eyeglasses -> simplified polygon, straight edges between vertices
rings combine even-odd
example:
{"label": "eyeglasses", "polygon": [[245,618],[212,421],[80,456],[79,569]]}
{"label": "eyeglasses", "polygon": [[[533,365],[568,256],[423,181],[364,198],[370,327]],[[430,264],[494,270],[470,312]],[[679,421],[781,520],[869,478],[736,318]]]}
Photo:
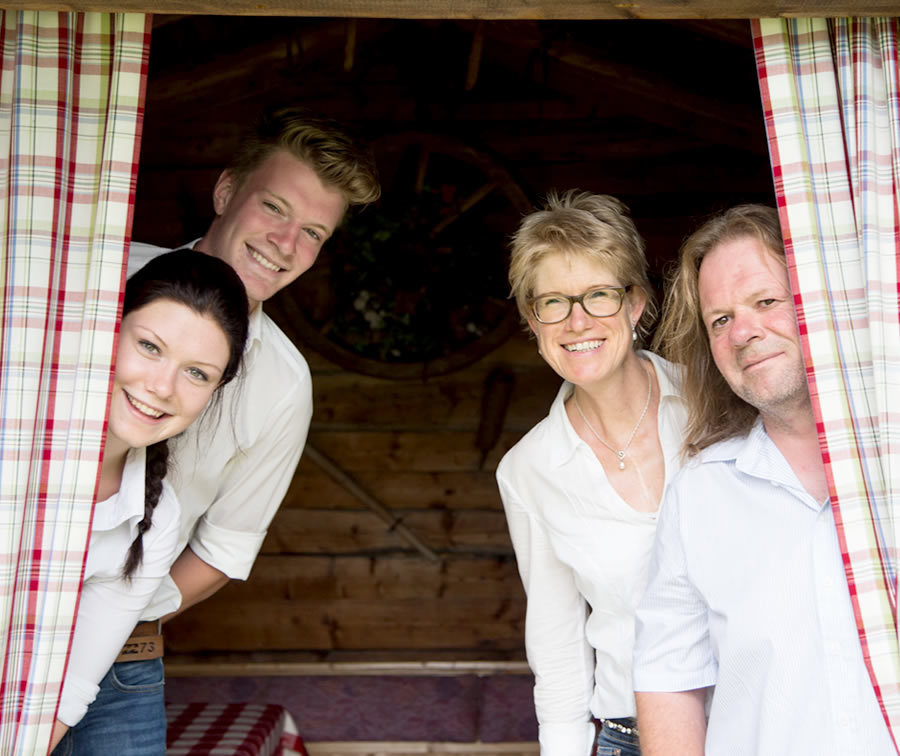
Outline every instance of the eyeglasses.
{"label": "eyeglasses", "polygon": [[621,287],[614,287],[606,286],[591,288],[580,295],[574,296],[553,292],[543,294],[530,300],[531,307],[536,319],[543,324],[553,324],[561,322],[567,319],[571,313],[574,303],[579,303],[587,314],[593,317],[602,318],[614,316],[620,311],[626,293],[630,292],[632,285]]}

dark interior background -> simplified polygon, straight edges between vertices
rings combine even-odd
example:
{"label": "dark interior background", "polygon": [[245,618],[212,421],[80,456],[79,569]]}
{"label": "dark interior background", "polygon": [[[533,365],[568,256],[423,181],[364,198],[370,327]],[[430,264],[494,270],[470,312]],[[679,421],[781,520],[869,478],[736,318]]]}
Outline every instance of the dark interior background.
{"label": "dark interior background", "polygon": [[316,404],[309,444],[392,513],[437,560],[428,557],[342,483],[305,455],[248,583],[235,583],[172,623],[166,641],[175,658],[216,657],[270,659],[411,658],[507,659],[523,657],[524,599],[492,474],[503,453],[545,414],[559,383],[520,328],[505,289],[506,244],[521,215],[552,190],[580,189],[614,195],[630,206],[661,294],[662,274],[683,239],[709,214],[744,201],[774,202],[749,21],[573,21],[569,22],[155,16],[133,238],[172,247],[202,235],[212,216],[211,190],[244,128],[269,104],[297,102],[345,122],[375,145],[386,194],[380,204],[351,219],[314,268],[265,307],[306,356],[313,371]]}

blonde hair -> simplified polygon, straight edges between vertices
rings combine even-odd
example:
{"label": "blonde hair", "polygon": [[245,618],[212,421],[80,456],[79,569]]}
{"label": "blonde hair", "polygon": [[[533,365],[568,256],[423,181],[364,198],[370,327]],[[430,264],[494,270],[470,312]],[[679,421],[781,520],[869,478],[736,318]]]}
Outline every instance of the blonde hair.
{"label": "blonde hair", "polygon": [[377,200],[381,192],[374,159],[370,151],[353,140],[336,121],[314,115],[301,107],[284,107],[264,113],[254,130],[245,135],[229,167],[238,186],[275,151],[284,149],[313,169],[321,181],[341,192],[349,206],[369,204]]}
{"label": "blonde hair", "polygon": [[689,408],[689,420],[683,447],[685,454],[690,457],[714,443],[748,433],[758,415],[758,410],[735,394],[723,377],[714,362],[705,325],[702,318],[698,289],[700,267],[704,258],[721,244],[749,237],[759,240],[782,264],[786,264],[784,248],[777,211],[773,208],[756,204],[746,204],[732,208],[706,222],[683,243],[677,267],[670,277],[665,296],[662,319],[651,348],[669,360],[684,366],[681,394]]}
{"label": "blonde hair", "polygon": [[647,300],[636,328],[640,340],[646,339],[656,318],[658,311],[649,277],[644,243],[628,214],[628,207],[616,198],[572,189],[559,196],[554,193],[548,195],[545,207],[524,217],[512,239],[509,277],[511,296],[515,298],[521,316],[525,322],[533,318],[529,300],[533,296],[538,265],[550,255],[561,254],[567,257],[582,256],[603,265],[625,285],[639,287]]}

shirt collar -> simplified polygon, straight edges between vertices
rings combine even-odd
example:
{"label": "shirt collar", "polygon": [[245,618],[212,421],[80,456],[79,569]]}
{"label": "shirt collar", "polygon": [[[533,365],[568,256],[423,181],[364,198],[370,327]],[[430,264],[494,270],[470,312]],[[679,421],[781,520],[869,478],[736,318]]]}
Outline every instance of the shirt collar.
{"label": "shirt collar", "polygon": [[[261,343],[262,323],[262,303],[259,303],[257,307],[254,311],[250,313],[248,327],[248,333],[243,356],[244,362],[248,364],[252,362],[251,349],[256,344]],[[193,250],[202,237],[198,237],[185,246]]]}
{"label": "shirt collar", "polygon": [[805,489],[794,471],[765,429],[762,419],[758,417],[746,436],[740,436],[717,443],[702,452],[700,459],[701,464],[712,462],[734,462],[736,469],[744,474],[768,481],[794,491],[796,495],[808,505],[815,509],[822,509],[822,504],[814,500]]}
{"label": "shirt collar", "polygon": [[646,350],[638,350],[638,355],[649,360],[653,365],[660,392],[660,405],[662,400],[673,398],[679,401],[681,396],[680,384],[681,368],[665,361],[661,356]]}
{"label": "shirt collar", "polygon": [[547,420],[547,430],[550,437],[550,443],[546,445],[546,451],[550,465],[556,467],[562,466],[575,456],[577,447],[582,441],[575,431],[568,417],[565,406],[565,402],[574,390],[574,384],[564,380],[550,408]]}
{"label": "shirt collar", "polygon": [[254,346],[262,341],[262,331],[263,311],[262,302],[249,315],[247,340],[244,352],[244,361],[249,363],[251,360],[251,350]]}
{"label": "shirt collar", "polygon": [[760,418],[758,417],[747,435],[733,437],[714,444],[703,451],[700,456],[700,461],[704,463],[713,462],[736,462],[739,468],[749,472],[765,447],[769,445],[771,441],[766,433]]}
{"label": "shirt collar", "polygon": [[130,449],[127,455],[119,491],[95,506],[92,522],[92,530],[105,531],[111,530],[127,521],[132,520],[132,529],[136,529],[144,514],[146,453],[145,447]]}
{"label": "shirt collar", "polygon": [[[559,390],[548,414],[548,431],[553,441],[547,447],[548,460],[551,465],[561,467],[573,459],[579,446],[585,443],[575,431],[566,413],[565,402],[574,390],[574,384],[564,381]],[[645,350],[638,350],[638,355],[649,360],[653,366],[660,392],[660,408],[665,399],[674,397],[679,400],[679,392],[675,381],[666,369],[672,367],[656,354]]]}

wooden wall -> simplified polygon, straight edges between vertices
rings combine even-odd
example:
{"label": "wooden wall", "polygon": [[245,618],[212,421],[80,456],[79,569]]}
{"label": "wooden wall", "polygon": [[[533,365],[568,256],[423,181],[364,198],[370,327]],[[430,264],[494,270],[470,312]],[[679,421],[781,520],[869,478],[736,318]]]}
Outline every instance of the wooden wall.
{"label": "wooden wall", "polygon": [[[457,650],[468,658],[519,656],[523,642],[524,598],[494,481],[494,469],[501,456],[528,428],[545,415],[559,383],[525,336],[514,336],[506,345],[462,372],[425,381],[394,381],[351,374],[307,351],[313,369],[316,409],[309,443],[340,465],[443,558],[439,563],[428,561],[311,461],[303,459],[284,503],[275,519],[249,582],[233,583],[202,605],[172,623],[166,640],[175,651],[343,650],[438,651]],[[484,385],[489,373],[498,366],[512,370],[515,385],[503,435],[480,469],[481,454],[475,445]]]}
{"label": "wooden wall", "polygon": [[[133,238],[173,246],[202,234],[211,218],[211,187],[234,147],[239,131],[265,104],[294,100],[348,122],[372,139],[409,129],[445,134],[476,147],[505,167],[531,202],[550,189],[578,188],[617,195],[631,206],[657,280],[687,233],[708,213],[744,201],[773,201],[748,23],[572,22],[472,22],[381,20],[188,18],[157,16],[154,20],[144,137]],[[304,342],[284,302],[266,306],[303,351],[312,366],[316,407],[309,443],[343,469],[441,557],[432,563],[305,457],[248,582],[234,584],[171,623],[166,642],[176,655],[238,654],[248,658],[333,658],[362,655],[396,658],[522,658],[524,600],[493,476],[502,453],[547,412],[559,382],[521,332],[469,367],[441,377],[401,381],[369,377],[341,368]],[[515,386],[499,439],[483,462],[476,442],[486,381],[497,367],[511,370]],[[502,244],[485,254],[506,255]]]}

